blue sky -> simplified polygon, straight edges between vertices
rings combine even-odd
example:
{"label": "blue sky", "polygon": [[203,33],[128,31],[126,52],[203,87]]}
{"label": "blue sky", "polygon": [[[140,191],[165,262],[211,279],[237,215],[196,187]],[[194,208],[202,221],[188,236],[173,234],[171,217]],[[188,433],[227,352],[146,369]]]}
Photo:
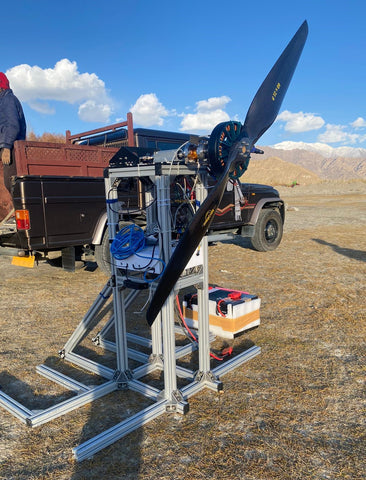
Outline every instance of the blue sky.
{"label": "blue sky", "polygon": [[359,0],[308,0],[300,2],[288,0],[246,2],[200,1],[178,1],[119,0],[82,2],[78,0],[58,2],[17,0],[2,6],[2,33],[0,70],[7,73],[11,86],[23,105],[29,129],[40,135],[44,132],[63,133],[68,129],[76,133],[120,121],[132,109],[136,125],[175,131],[187,131],[208,134],[218,122],[233,119],[243,121],[252,99],[265,76],[300,25],[306,18],[309,25],[309,36],[298,66],[286,96],[278,119],[259,141],[259,145],[272,145],[284,141],[325,143],[334,147],[347,146],[366,148],[366,3]]}

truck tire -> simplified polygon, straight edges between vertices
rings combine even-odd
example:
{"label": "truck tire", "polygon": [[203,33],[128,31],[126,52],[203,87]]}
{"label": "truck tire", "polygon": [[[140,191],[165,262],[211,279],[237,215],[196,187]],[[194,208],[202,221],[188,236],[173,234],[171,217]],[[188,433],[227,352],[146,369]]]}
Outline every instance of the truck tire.
{"label": "truck tire", "polygon": [[111,274],[111,266],[110,251],[109,236],[108,229],[106,229],[103,235],[102,240],[100,245],[96,245],[94,254],[96,263],[103,273],[104,273],[108,276],[112,275]]}
{"label": "truck tire", "polygon": [[[95,260],[98,266],[107,276],[111,276],[111,259],[110,250],[109,233],[107,228],[103,235],[102,240],[100,245],[96,245],[94,254]],[[119,230],[126,226],[134,223],[132,222],[119,221]]]}
{"label": "truck tire", "polygon": [[275,250],[277,248],[281,241],[283,233],[283,225],[282,218],[278,210],[268,209],[262,209],[259,215],[255,228],[254,236],[251,239],[251,244],[252,248],[258,251],[262,251],[262,252]]}

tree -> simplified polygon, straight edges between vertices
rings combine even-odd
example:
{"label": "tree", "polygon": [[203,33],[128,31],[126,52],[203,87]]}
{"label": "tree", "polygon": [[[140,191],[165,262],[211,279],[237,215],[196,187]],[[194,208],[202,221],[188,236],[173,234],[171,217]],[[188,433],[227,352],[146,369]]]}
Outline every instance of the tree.
{"label": "tree", "polygon": [[65,135],[57,133],[53,133],[45,132],[41,135],[37,135],[33,132],[32,131],[27,134],[27,140],[32,141],[48,142],[55,143],[65,143],[66,140]]}

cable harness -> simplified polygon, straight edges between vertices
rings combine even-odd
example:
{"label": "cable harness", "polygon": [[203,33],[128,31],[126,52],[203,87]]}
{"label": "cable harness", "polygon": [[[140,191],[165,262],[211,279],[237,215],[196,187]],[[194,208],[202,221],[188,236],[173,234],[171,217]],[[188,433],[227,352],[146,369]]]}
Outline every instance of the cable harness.
{"label": "cable harness", "polygon": [[[153,282],[163,274],[166,265],[164,261],[160,258],[152,256],[141,255],[138,252],[142,251],[145,247],[145,234],[142,228],[135,224],[130,224],[122,228],[116,235],[112,242],[110,249],[111,255],[118,260],[124,260],[133,255],[149,260],[147,264],[144,268],[139,268],[140,270],[145,269],[144,276],[144,280],[149,283]],[[149,267],[152,261],[158,261],[162,263],[162,271],[158,276],[152,279],[148,279],[147,275],[150,271]]]}

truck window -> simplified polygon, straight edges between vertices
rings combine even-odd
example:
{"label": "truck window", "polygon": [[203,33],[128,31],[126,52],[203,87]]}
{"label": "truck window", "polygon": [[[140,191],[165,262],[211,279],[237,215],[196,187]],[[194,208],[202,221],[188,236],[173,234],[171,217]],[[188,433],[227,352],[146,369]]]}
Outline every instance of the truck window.
{"label": "truck window", "polygon": [[185,142],[168,141],[148,140],[147,145],[148,147],[160,150],[168,150],[178,148]]}

